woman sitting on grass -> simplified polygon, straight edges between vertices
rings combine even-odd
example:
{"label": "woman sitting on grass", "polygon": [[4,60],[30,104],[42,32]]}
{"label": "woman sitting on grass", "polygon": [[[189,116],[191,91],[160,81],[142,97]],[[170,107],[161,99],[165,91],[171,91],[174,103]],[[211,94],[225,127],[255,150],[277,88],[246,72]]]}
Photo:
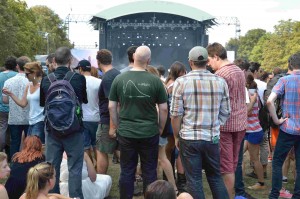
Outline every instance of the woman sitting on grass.
{"label": "woman sitting on grass", "polygon": [[56,173],[54,167],[51,163],[45,162],[41,163],[40,163],[33,167],[28,171],[27,180],[27,184],[25,192],[20,198],[21,199],[70,199],[70,198],[63,196],[59,194],[49,194],[49,191],[52,190],[55,184],[56,178]]}
{"label": "woman sitting on grass", "polygon": [[29,169],[39,163],[45,161],[45,157],[42,152],[42,143],[38,137],[36,136],[27,136],[24,141],[23,145],[23,149],[19,152],[18,152],[12,157],[11,168],[11,173],[5,185],[9,198],[14,199],[14,198],[18,198],[24,193],[26,186],[26,180],[27,174]]}

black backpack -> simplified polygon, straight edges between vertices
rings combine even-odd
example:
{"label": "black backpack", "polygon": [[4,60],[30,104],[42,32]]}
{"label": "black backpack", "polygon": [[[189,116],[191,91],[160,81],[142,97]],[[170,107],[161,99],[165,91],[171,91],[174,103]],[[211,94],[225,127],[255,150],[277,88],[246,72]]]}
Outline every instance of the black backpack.
{"label": "black backpack", "polygon": [[51,84],[47,92],[46,97],[45,110],[44,108],[45,114],[45,119],[47,127],[50,131],[50,132],[54,133],[59,136],[65,136],[77,132],[81,129],[81,121],[82,115],[81,106],[70,82],[75,73],[70,71],[69,70],[63,79],[59,80],[58,81],[54,73],[51,73],[47,76]]}

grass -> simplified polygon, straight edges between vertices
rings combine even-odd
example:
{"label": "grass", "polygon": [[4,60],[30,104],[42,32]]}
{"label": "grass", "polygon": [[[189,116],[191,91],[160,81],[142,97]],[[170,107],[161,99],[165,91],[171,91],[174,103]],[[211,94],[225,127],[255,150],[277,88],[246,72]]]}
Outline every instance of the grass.
{"label": "grass", "polygon": [[[256,198],[259,199],[267,199],[268,197],[269,192],[271,188],[271,163],[269,163],[268,166],[267,170],[267,174],[268,178],[265,181],[267,188],[266,190],[256,191],[250,190],[246,188],[249,186],[254,184],[258,181],[257,180],[246,176],[244,176],[244,182],[246,191]],[[119,194],[118,183],[120,171],[120,165],[118,164],[113,164],[110,160],[109,170],[108,168],[108,173],[112,178],[112,185],[109,197],[109,199],[119,199]],[[294,186],[294,178],[291,172],[294,164],[291,164],[291,168],[289,169],[289,173],[288,178],[289,180],[287,184],[283,184],[287,190],[293,192]],[[203,175],[203,186],[206,197],[206,199],[212,199],[212,195],[209,187],[207,183],[205,175]],[[246,173],[250,172],[251,171],[249,165],[249,157],[247,152],[244,158],[244,159],[246,167]],[[160,168],[158,178],[162,180],[161,170]],[[138,197],[134,197],[134,199],[142,199],[145,197],[141,196],[136,196]],[[142,183],[138,183],[138,187],[142,190]],[[6,183],[5,182],[5,180],[1,179],[0,180],[0,184]],[[112,157],[110,157],[111,161]]]}
{"label": "grass", "polygon": [[[271,163],[268,163],[267,170],[267,178],[265,182],[267,189],[258,191],[247,189],[248,186],[254,185],[257,181],[257,179],[255,179],[245,176],[244,177],[245,190],[249,193],[254,197],[258,199],[267,199],[269,194],[269,192],[271,189],[271,171],[272,173]],[[114,164],[110,162],[108,173],[112,178],[113,182],[112,181],[112,186],[109,197],[111,199],[117,199],[119,198],[119,194],[118,183],[120,171],[120,165],[118,164]],[[287,184],[283,184],[287,190],[293,192],[294,186],[294,178],[291,172],[294,164],[291,164],[288,177],[289,181]],[[206,178],[204,174],[203,177],[203,186],[206,198],[207,199],[211,199],[213,198],[209,187]],[[247,152],[244,157],[246,168],[245,172],[247,173],[251,171],[249,161],[249,157]],[[161,171],[159,168],[159,170],[158,179],[162,179]],[[137,199],[142,199],[145,197],[141,196],[138,196],[133,198]],[[142,189],[142,187],[141,183],[137,185]]]}

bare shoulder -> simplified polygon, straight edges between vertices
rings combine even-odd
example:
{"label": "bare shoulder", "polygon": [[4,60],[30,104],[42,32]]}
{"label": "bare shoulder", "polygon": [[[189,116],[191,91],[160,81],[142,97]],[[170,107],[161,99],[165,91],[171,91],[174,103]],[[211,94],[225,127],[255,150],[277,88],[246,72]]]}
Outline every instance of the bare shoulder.
{"label": "bare shoulder", "polygon": [[2,185],[0,185],[0,198],[3,199],[8,199],[8,195],[6,190],[4,186]]}

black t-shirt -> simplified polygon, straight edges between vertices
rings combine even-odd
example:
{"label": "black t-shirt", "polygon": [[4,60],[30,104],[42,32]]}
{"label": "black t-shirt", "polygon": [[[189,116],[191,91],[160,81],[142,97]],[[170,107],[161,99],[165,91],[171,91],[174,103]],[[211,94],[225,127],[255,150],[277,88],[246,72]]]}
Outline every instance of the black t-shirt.
{"label": "black t-shirt", "polygon": [[120,74],[120,71],[114,68],[112,68],[112,69],[108,71],[103,75],[101,84],[100,85],[98,94],[99,98],[99,105],[100,119],[100,123],[103,124],[109,124],[110,118],[108,107],[109,100],[108,99],[112,83],[116,76]]}

